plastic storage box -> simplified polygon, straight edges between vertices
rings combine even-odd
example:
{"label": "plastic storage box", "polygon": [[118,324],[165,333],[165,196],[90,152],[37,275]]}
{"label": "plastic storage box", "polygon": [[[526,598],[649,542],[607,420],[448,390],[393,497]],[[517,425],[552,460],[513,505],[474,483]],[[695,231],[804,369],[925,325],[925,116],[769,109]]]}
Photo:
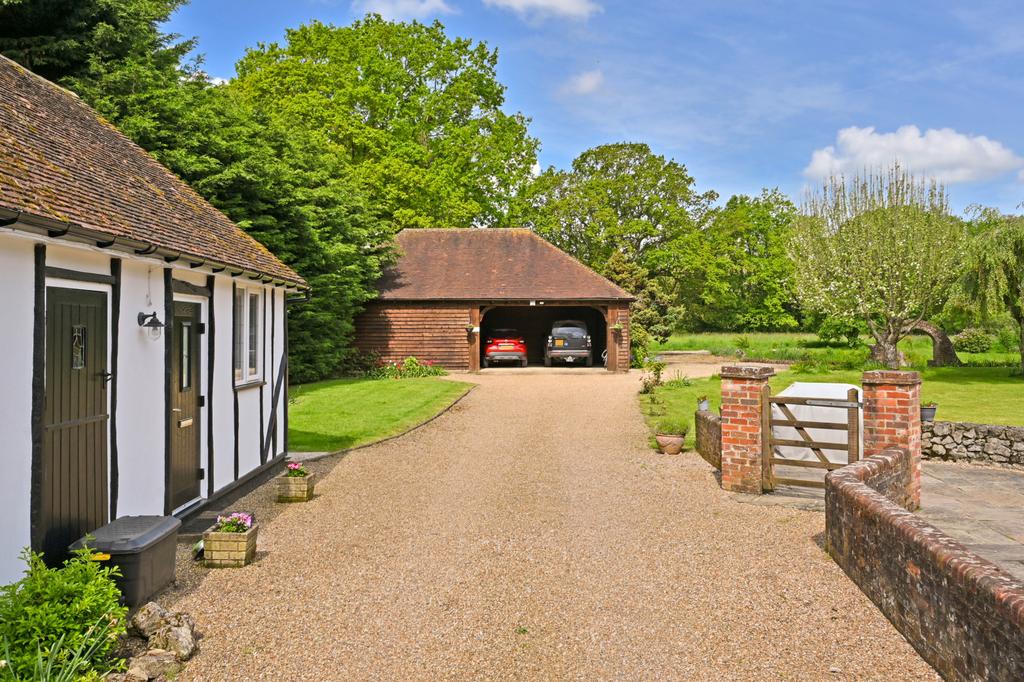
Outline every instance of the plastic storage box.
{"label": "plastic storage box", "polygon": [[177,536],[182,521],[174,517],[156,516],[126,516],[118,519],[94,531],[88,541],[83,537],[71,545],[70,549],[77,550],[86,545],[96,554],[109,555],[109,559],[100,558],[105,564],[120,567],[121,575],[116,581],[122,593],[122,601],[129,607],[141,605],[150,597],[171,582],[175,576],[175,559]]}

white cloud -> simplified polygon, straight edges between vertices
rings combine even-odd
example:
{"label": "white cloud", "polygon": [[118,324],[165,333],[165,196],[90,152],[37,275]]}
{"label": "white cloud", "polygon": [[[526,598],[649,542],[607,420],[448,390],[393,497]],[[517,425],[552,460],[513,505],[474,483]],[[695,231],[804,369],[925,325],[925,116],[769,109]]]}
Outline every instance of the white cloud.
{"label": "white cloud", "polygon": [[604,73],[599,69],[594,69],[574,75],[570,78],[562,85],[561,89],[562,95],[583,96],[592,94],[598,91],[604,83]]}
{"label": "white cloud", "polygon": [[510,10],[525,18],[541,18],[549,16],[557,16],[575,19],[587,19],[593,14],[601,11],[602,7],[591,0],[483,0],[485,5],[487,5]]}
{"label": "white cloud", "polygon": [[376,13],[389,20],[415,19],[424,19],[443,14],[453,13],[455,9],[442,0],[354,0],[351,5],[355,11],[366,13]]}
{"label": "white cloud", "polygon": [[960,133],[950,128],[921,130],[916,126],[907,124],[890,133],[877,132],[873,127],[851,127],[842,129],[837,133],[836,143],[813,152],[810,162],[803,172],[806,176],[820,179],[832,174],[853,174],[858,172],[888,166],[897,160],[910,170],[930,175],[945,183],[973,182],[994,178],[1016,170],[1024,169],[1024,159],[999,142],[984,136],[976,136]]}

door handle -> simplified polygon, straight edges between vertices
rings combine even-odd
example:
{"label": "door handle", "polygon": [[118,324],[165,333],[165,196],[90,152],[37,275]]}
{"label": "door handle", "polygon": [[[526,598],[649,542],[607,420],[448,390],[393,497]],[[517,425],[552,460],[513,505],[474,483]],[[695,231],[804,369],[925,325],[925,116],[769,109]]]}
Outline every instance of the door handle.
{"label": "door handle", "polygon": [[109,383],[113,376],[112,372],[101,372],[96,375],[105,383],[103,384]]}
{"label": "door handle", "polygon": [[180,408],[172,408],[172,412],[178,413],[182,412],[182,409]]}

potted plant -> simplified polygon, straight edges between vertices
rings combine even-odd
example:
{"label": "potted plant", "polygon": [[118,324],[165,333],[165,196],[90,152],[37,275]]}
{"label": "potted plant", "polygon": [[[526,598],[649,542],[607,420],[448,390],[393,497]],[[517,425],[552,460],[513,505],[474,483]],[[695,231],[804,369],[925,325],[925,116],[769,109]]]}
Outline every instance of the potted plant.
{"label": "potted plant", "polygon": [[313,475],[299,462],[287,462],[285,474],[278,478],[278,489],[277,502],[305,502],[312,498],[314,490]]}
{"label": "potted plant", "polygon": [[671,418],[667,418],[660,421],[657,426],[655,439],[662,453],[672,455],[678,454],[682,449],[685,438],[689,430],[689,425],[685,422],[678,419]]}
{"label": "potted plant", "polygon": [[921,405],[921,421],[934,421],[938,405],[934,402],[931,402]]}
{"label": "potted plant", "polygon": [[203,536],[204,557],[206,567],[242,567],[254,560],[258,528],[251,514],[240,512],[235,512],[225,516],[218,516],[217,521]]}
{"label": "potted plant", "polygon": [[615,335],[621,334],[625,328],[621,322],[617,322],[611,325],[611,329]]}
{"label": "potted plant", "polygon": [[710,405],[709,400],[707,395],[702,395],[697,398],[698,411],[710,411]]}

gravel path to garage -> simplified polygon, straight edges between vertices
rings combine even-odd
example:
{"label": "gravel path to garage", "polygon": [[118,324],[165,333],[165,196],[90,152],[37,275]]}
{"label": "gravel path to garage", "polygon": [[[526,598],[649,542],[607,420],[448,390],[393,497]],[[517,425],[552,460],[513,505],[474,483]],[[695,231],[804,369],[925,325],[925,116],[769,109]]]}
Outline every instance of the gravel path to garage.
{"label": "gravel path to garage", "polygon": [[[194,614],[204,635],[200,652],[178,680],[509,679],[858,680],[935,680],[933,672],[819,547],[825,524],[821,513],[739,504],[719,487],[710,468],[694,455],[663,456],[646,448],[647,434],[636,404],[637,375],[502,373],[469,378],[481,385],[445,416],[405,437],[315,465],[325,472],[315,500],[262,516],[259,561],[245,569],[193,570],[161,601]],[[238,508],[265,508],[271,492],[264,488],[243,499]]]}

